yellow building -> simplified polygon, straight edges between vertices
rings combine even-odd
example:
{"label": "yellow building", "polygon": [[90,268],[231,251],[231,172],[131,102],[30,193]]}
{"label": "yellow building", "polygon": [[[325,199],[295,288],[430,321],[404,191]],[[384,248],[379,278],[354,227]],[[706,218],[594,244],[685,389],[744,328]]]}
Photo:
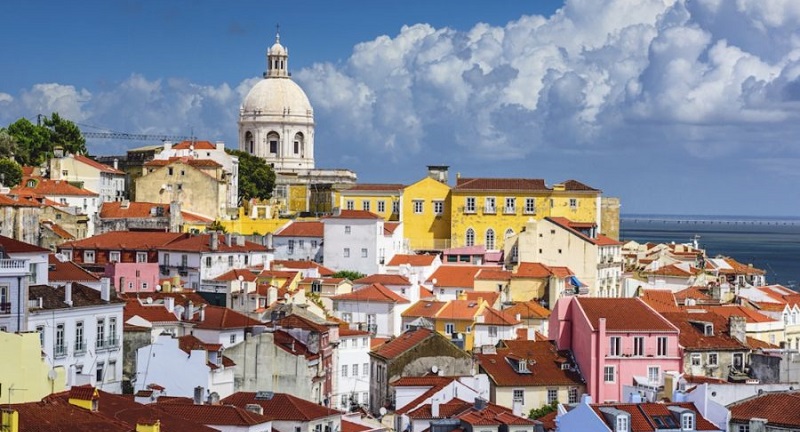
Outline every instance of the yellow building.
{"label": "yellow building", "polygon": [[409,240],[409,247],[414,250],[440,250],[450,247],[451,227],[451,205],[450,188],[447,183],[447,166],[428,166],[429,175],[405,188],[402,195],[401,211],[405,237]]}
{"label": "yellow building", "polygon": [[475,301],[463,299],[448,301],[436,314],[433,318],[434,325],[434,329],[447,337],[458,346],[467,351],[471,351],[474,344],[474,335],[473,331],[474,325],[478,318],[488,306],[487,301]]}
{"label": "yellow building", "polygon": [[540,219],[550,216],[564,216],[576,222],[600,223],[600,191],[573,180],[557,184],[550,189],[542,179],[504,178],[458,178],[456,185],[451,192],[451,247],[484,245],[488,251],[502,249],[506,238],[519,233],[530,219]]}
{"label": "yellow building", "polygon": [[18,403],[35,402],[52,393],[54,389],[62,389],[66,387],[66,374],[63,367],[51,368],[46,358],[42,355],[42,351],[39,333],[34,332],[26,333],[9,333],[0,331],[0,381],[3,387],[2,403]]}
{"label": "yellow building", "polygon": [[356,184],[351,187],[339,190],[338,207],[345,210],[362,210],[369,211],[381,217],[387,221],[398,221],[400,218],[400,205],[404,189],[404,185],[400,184]]}
{"label": "yellow building", "polygon": [[210,159],[173,158],[169,160],[152,160],[144,165],[144,175],[136,180],[136,201],[159,203],[169,203],[173,201],[180,201],[182,210],[213,219],[222,218],[228,219],[227,205],[228,185],[222,165]]}

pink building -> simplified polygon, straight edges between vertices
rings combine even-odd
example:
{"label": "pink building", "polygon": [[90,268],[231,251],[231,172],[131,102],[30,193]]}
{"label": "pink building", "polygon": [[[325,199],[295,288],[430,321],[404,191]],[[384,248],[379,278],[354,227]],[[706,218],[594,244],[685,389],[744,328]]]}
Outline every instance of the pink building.
{"label": "pink building", "polygon": [[549,339],[554,340],[558,350],[571,350],[586,381],[587,392],[598,401],[625,401],[623,387],[636,385],[656,388],[663,385],[663,374],[668,371],[680,371],[681,361],[678,343],[679,329],[638,298],[603,298],[565,297],[558,300],[550,317],[549,328]]}
{"label": "pink building", "polygon": [[133,263],[117,262],[112,263],[106,263],[105,268],[104,276],[110,278],[117,292],[122,293],[151,293],[156,291],[156,287],[159,282],[159,266],[157,262],[137,262]]}

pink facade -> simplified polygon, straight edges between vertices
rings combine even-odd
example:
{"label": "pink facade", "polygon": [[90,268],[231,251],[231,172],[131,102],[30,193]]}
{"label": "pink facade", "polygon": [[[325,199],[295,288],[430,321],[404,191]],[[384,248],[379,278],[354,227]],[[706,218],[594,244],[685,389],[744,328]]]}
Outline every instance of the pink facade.
{"label": "pink facade", "polygon": [[113,285],[117,292],[127,293],[146,292],[155,292],[159,281],[159,268],[158,263],[106,263],[104,276],[110,278]]}
{"label": "pink facade", "polygon": [[601,402],[610,401],[623,401],[623,386],[634,386],[634,376],[640,381],[645,378],[650,384],[662,385],[665,371],[681,371],[681,360],[678,343],[679,330],[639,299],[594,298],[564,297],[557,302],[551,315],[549,326],[549,338],[556,341],[558,349],[571,349],[586,381],[587,391],[595,399]]}

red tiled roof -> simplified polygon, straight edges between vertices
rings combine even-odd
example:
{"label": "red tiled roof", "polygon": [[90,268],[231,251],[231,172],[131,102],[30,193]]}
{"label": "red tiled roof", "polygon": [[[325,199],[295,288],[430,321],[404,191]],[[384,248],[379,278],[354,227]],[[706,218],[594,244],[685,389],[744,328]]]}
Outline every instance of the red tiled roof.
{"label": "red tiled roof", "polygon": [[641,431],[656,431],[655,422],[654,417],[661,417],[668,416],[674,418],[668,407],[680,407],[692,411],[695,415],[695,426],[694,430],[701,431],[707,430],[714,431],[719,429],[700,414],[694,404],[690,403],[648,403],[634,404],[631,403],[627,404],[592,404],[591,406],[601,420],[606,419],[600,410],[601,407],[614,408],[626,412],[630,414],[630,430],[638,432]]}
{"label": "red tiled roof", "polygon": [[496,280],[509,281],[512,277],[512,272],[504,270],[499,269],[483,268],[475,275],[475,280]]}
{"label": "red tiled roof", "polygon": [[324,235],[324,226],[322,222],[318,221],[292,221],[277,231],[273,236],[282,237],[305,237],[322,238]]}
{"label": "red tiled roof", "polygon": [[341,422],[341,432],[365,432],[374,428],[367,426],[359,424],[342,419]]}
{"label": "red tiled roof", "polygon": [[428,278],[427,282],[431,283],[435,287],[445,287],[468,288],[473,288],[475,276],[483,267],[466,265],[442,265]]}
{"label": "red tiled roof", "polygon": [[313,261],[297,260],[299,261],[283,260],[273,260],[270,265],[272,269],[278,269],[282,268],[291,269],[310,269],[315,268],[321,276],[331,276],[336,272]]}
{"label": "red tiled roof", "polygon": [[195,328],[202,329],[213,329],[217,330],[234,329],[250,327],[263,324],[259,321],[252,319],[245,315],[226,307],[208,305],[205,307],[204,320],[202,321],[195,320],[196,324]]}
{"label": "red tiled roof", "polygon": [[157,250],[166,245],[177,240],[187,237],[187,234],[181,233],[155,232],[118,231],[116,232],[109,232],[82,239],[64,243],[59,246],[59,250],[68,249],[123,250],[136,250],[140,251],[149,250]]}
{"label": "red tiled roof", "polygon": [[519,314],[522,319],[541,319],[548,318],[552,314],[550,310],[544,307],[537,302],[532,300],[525,302],[519,302],[508,308],[504,309],[504,312],[513,315]]}
{"label": "red tiled roof", "polygon": [[541,263],[521,262],[516,270],[512,275],[512,277],[523,278],[535,278],[539,279],[544,278],[548,278],[553,274],[549,267]]}
{"label": "red tiled roof", "polygon": [[387,359],[393,359],[430,337],[435,336],[433,331],[429,329],[420,327],[414,330],[407,331],[395,338],[388,341],[377,347],[373,348],[372,354]]}
{"label": "red tiled roof", "polygon": [[345,193],[352,191],[378,191],[393,192],[397,192],[405,188],[405,185],[401,184],[380,184],[376,183],[372,184],[364,183],[356,184],[346,190],[342,191]]}
{"label": "red tiled roof", "polygon": [[211,426],[251,427],[268,423],[273,419],[269,417],[252,412],[240,407],[229,405],[199,405],[187,403],[164,403],[155,405],[158,410],[195,422]]}
{"label": "red tiled roof", "polygon": [[439,413],[438,417],[434,417],[432,413],[432,406],[430,403],[419,406],[419,407],[407,412],[407,416],[412,419],[423,419],[446,418],[452,418],[472,407],[474,403],[467,402],[457,398],[454,398],[449,401],[439,405]]}
{"label": "red tiled roof", "polygon": [[599,318],[606,318],[606,331],[654,331],[677,332],[677,329],[638,298],[593,298],[579,297],[574,300],[583,310],[593,328],[599,329]]}
{"label": "red tiled roof", "polygon": [[462,294],[465,296],[465,300],[477,302],[481,300],[485,301],[490,307],[496,305],[500,297],[500,293],[495,291],[466,291]]}
{"label": "red tiled roof", "polygon": [[473,321],[482,311],[483,304],[480,304],[476,301],[464,300],[451,300],[446,303],[444,307],[440,309],[435,318],[440,319],[463,320]]}
{"label": "red tiled roof", "polygon": [[349,293],[346,293],[331,297],[332,300],[343,301],[354,301],[377,302],[400,303],[409,303],[409,300],[395,293],[380,283],[373,283],[365,287]]}
{"label": "red tiled roof", "polygon": [[679,291],[674,293],[674,299],[681,304],[685,303],[685,300],[690,298],[696,300],[704,301],[708,301],[713,300],[712,296],[708,294],[708,290],[707,289],[695,286],[692,286]]}
{"label": "red tiled roof", "polygon": [[560,183],[564,186],[565,190],[572,191],[600,191],[587,185],[576,180],[571,179]]}
{"label": "red tiled roof", "polygon": [[187,149],[202,150],[216,150],[216,145],[208,141],[193,140],[193,141],[188,140],[184,140],[179,143],[172,145],[172,149],[181,150]]}
{"label": "red tiled roof", "polygon": [[[210,244],[211,234],[199,234],[197,235],[192,235],[186,238],[179,239],[162,246],[159,250],[170,251],[201,252],[212,252]],[[225,239],[225,235],[218,235],[218,246],[216,252],[264,252],[269,251],[267,247],[254,242],[245,241],[243,245],[238,245],[232,240],[230,245],[226,244]]]}
{"label": "red tiled roof", "polygon": [[222,344],[218,344],[206,343],[202,341],[196,337],[192,335],[186,335],[181,337],[177,338],[179,342],[179,348],[186,353],[190,353],[194,350],[202,350],[214,352],[222,350]]}
{"label": "red tiled roof", "polygon": [[363,210],[348,210],[344,209],[340,210],[338,214],[334,214],[323,218],[324,219],[382,219],[381,217],[369,211]]}
{"label": "red tiled roof", "polygon": [[680,310],[671,291],[663,289],[643,289],[641,299],[659,313],[664,312],[678,312]]}
{"label": "red tiled roof", "polygon": [[767,316],[753,309],[752,309],[737,305],[727,305],[723,306],[711,306],[706,308],[712,312],[727,318],[731,316],[737,316],[744,317],[748,323],[758,323],[775,322],[777,320]]}
{"label": "red tiled roof", "polygon": [[367,331],[360,330],[356,329],[353,329],[345,325],[340,325],[339,330],[339,337],[362,336],[367,336],[371,334]]}
{"label": "red tiled roof", "polygon": [[50,230],[59,237],[65,240],[74,240],[76,237],[65,229],[60,225],[48,220],[42,220],[40,223],[43,229],[48,229]]}
{"label": "red tiled roof", "polygon": [[761,269],[755,268],[751,265],[747,265],[739,262],[734,259],[729,257],[722,258],[733,269],[726,269],[722,268],[718,270],[722,274],[733,274],[756,275],[761,275],[765,274],[765,271]]}
{"label": "red tiled roof", "polygon": [[598,234],[596,238],[595,239],[595,243],[599,246],[611,246],[622,245],[622,242],[613,239],[603,234]]}
{"label": "red tiled roof", "polygon": [[171,157],[168,159],[154,159],[149,161],[144,164],[146,166],[165,167],[174,163],[178,163],[197,168],[219,168],[223,166],[212,159],[197,159],[186,156],[181,157]]}
{"label": "red tiled roof", "polygon": [[270,400],[261,399],[256,397],[257,393],[253,392],[237,392],[221,400],[222,404],[230,404],[244,409],[249,404],[257,404],[263,408],[264,416],[271,418],[274,421],[292,421],[307,422],[333,416],[341,415],[341,412],[317,404],[285,393],[274,393]]}
{"label": "red tiled roof", "polygon": [[400,225],[402,223],[398,222],[388,222],[388,221],[384,223],[384,235],[387,236],[391,236]]}
{"label": "red tiled roof", "polygon": [[130,218],[152,218],[155,214],[153,208],[161,208],[164,215],[169,215],[169,204],[142,202],[128,202],[115,201],[102,203],[99,212],[99,217],[105,219]]}
{"label": "red tiled roof", "polygon": [[374,274],[367,276],[363,277],[354,281],[353,280],[354,284],[366,284],[379,283],[385,285],[393,285],[410,286],[411,282],[406,277],[401,275],[387,274]]}
{"label": "red tiled roof", "polygon": [[137,316],[151,323],[173,323],[181,321],[175,314],[176,313],[169,312],[163,304],[142,304],[138,298],[127,298],[124,310],[124,317],[125,321]]}
{"label": "red tiled roof", "polygon": [[98,162],[86,156],[77,154],[73,156],[75,160],[83,163],[101,171],[106,173],[124,175],[125,173],[108,165]]}
{"label": "red tiled roof", "polygon": [[457,377],[448,377],[433,375],[428,375],[419,377],[402,377],[389,384],[393,387],[402,387],[406,386],[417,387],[429,387],[417,397],[411,401],[400,407],[397,407],[396,414],[404,414],[416,408],[425,401],[433,396],[438,392],[457,379]]}
{"label": "red tiled roof", "polygon": [[781,347],[752,337],[747,336],[746,338],[747,344],[746,344],[749,348],[754,350],[757,349],[776,349]]}
{"label": "red tiled roof", "polygon": [[[501,345],[505,346],[497,349],[496,354],[475,354],[480,366],[497,386],[536,386],[559,385],[583,385],[580,374],[571,370],[562,370],[561,365],[569,362],[569,351],[556,351],[553,341],[504,340]],[[506,359],[510,357],[516,360],[527,359],[529,373],[519,373],[511,362]]]}
{"label": "red tiled roof", "polygon": [[703,272],[703,270],[692,267],[688,270],[683,269],[683,268],[676,264],[672,264],[647,272],[648,274],[665,276],[684,277],[694,276]]}
{"label": "red tiled roof", "polygon": [[456,185],[453,189],[455,191],[481,191],[485,190],[506,191],[547,191],[551,190],[546,185],[543,179],[502,178],[458,178]]}
{"label": "red tiled roof", "polygon": [[[52,180],[40,177],[23,177],[20,186],[11,189],[9,195],[39,196],[75,196],[98,197],[99,194],[83,189],[77,187],[64,180]],[[31,179],[37,183],[32,187],[25,186]]]}
{"label": "red tiled roof", "polygon": [[732,422],[740,422],[749,423],[750,419],[755,418],[762,418],[767,419],[769,426],[788,428],[795,429],[800,427],[800,410],[797,409],[800,404],[800,392],[795,391],[781,392],[768,393],[728,405],[730,412]]}
{"label": "red tiled roof", "polygon": [[10,206],[13,207],[41,207],[42,203],[35,199],[29,197],[18,195],[0,195],[0,207]]}
{"label": "red tiled roof", "polygon": [[35,253],[50,252],[49,249],[42,248],[38,246],[27,243],[8,237],[0,235],[0,247],[7,253]]}
{"label": "red tiled roof", "polygon": [[508,313],[506,310],[502,311],[499,311],[491,307],[486,307],[482,314],[485,320],[481,323],[476,323],[476,325],[487,325],[510,326],[516,325],[521,323],[513,314]]}
{"label": "red tiled roof", "polygon": [[422,255],[406,254],[395,254],[386,266],[399,266],[405,264],[415,267],[429,266],[433,264],[436,258],[436,255],[430,255],[426,254]]}
{"label": "red tiled roof", "polygon": [[50,281],[91,282],[97,282],[100,278],[73,262],[68,260],[62,261],[57,258],[54,253],[48,256],[49,267],[48,276]]}
{"label": "red tiled roof", "polygon": [[512,425],[533,426],[535,422],[527,418],[514,415],[511,409],[487,402],[486,407],[480,410],[474,408],[474,406],[468,409],[468,411],[459,415],[458,418],[463,422],[473,426],[488,425]]}
{"label": "red tiled roof", "polygon": [[440,309],[445,306],[446,302],[420,300],[409,307],[400,315],[403,317],[415,317],[434,318]]}
{"label": "red tiled roof", "polygon": [[240,275],[242,277],[242,281],[251,282],[255,282],[258,278],[259,274],[254,272],[247,269],[233,269],[213,279],[213,280],[218,281],[235,281],[239,280]]}
{"label": "red tiled roof", "polygon": [[[666,312],[661,314],[673,324],[680,329],[679,342],[686,350],[746,350],[748,348],[728,333],[728,321],[722,316],[709,312]],[[713,324],[713,335],[705,335],[700,325],[694,323],[707,323]]]}

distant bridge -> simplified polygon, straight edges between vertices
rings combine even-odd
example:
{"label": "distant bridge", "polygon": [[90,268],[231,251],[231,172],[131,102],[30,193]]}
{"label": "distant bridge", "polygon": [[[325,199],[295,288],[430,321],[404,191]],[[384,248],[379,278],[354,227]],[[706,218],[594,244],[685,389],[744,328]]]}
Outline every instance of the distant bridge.
{"label": "distant bridge", "polygon": [[727,226],[800,226],[800,219],[766,219],[750,218],[750,219],[731,217],[718,217],[688,216],[684,218],[677,216],[668,216],[633,215],[629,216],[620,216],[621,222],[657,224],[660,223],[667,224],[704,225]]}

